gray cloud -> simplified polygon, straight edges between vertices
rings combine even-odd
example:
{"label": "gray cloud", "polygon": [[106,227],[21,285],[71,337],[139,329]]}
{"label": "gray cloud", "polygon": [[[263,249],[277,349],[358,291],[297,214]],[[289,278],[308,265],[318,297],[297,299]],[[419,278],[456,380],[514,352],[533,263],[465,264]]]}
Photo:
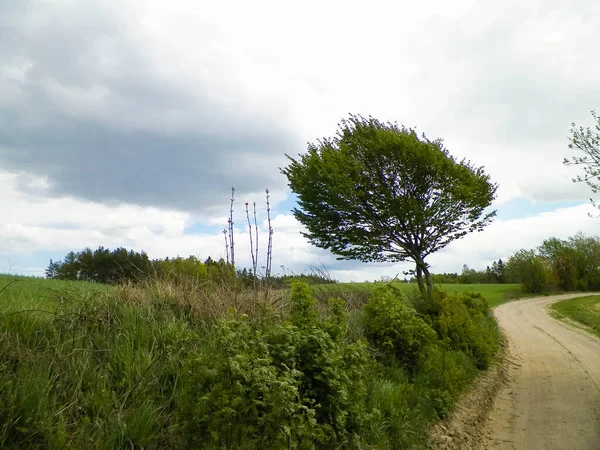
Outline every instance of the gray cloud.
{"label": "gray cloud", "polygon": [[[370,8],[351,2],[341,11],[333,4],[310,2],[295,10],[285,5],[269,8],[234,2],[217,3],[208,8],[177,0],[169,8],[165,2],[44,2],[0,0],[0,166],[12,171],[33,173],[49,178],[48,196],[68,195],[106,203],[126,202],[206,212],[222,205],[231,184],[253,195],[266,187],[284,192],[285,181],[276,168],[284,163],[283,152],[294,154],[304,149],[303,140],[333,133],[335,121],[349,111],[417,125],[431,137],[444,136],[451,152],[483,164],[506,192],[506,199],[519,194],[540,200],[579,198],[583,190],[574,190],[561,162],[568,153],[567,136],[571,121],[583,122],[600,101],[600,92],[596,87],[600,69],[593,59],[599,20],[597,1],[583,0],[574,7],[559,0],[499,3],[461,2],[447,6],[445,2],[427,1],[409,5],[382,0]],[[396,25],[400,15],[415,17],[401,28]],[[22,190],[40,189],[23,180]],[[326,28],[317,35],[306,30]]]}
{"label": "gray cloud", "polygon": [[597,2],[585,0],[575,6],[561,1],[548,0],[540,4],[536,2],[516,2],[508,5],[498,4],[488,13],[489,4],[476,3],[471,11],[442,31],[448,35],[447,44],[444,48],[444,58],[455,62],[460,68],[460,88],[453,91],[444,114],[453,114],[453,126],[462,131],[469,129],[473,136],[486,137],[506,146],[521,146],[523,151],[528,144],[550,142],[566,145],[570,122],[586,120],[590,110],[600,103],[600,91],[597,86],[600,68],[592,58],[597,49],[597,31],[600,26]]}
{"label": "gray cloud", "polygon": [[105,203],[128,203],[158,206],[190,211],[209,210],[227,199],[229,188],[234,185],[241,191],[257,192],[267,188],[283,190],[285,182],[276,168],[283,162],[283,152],[294,150],[295,139],[273,120],[270,128],[263,126],[261,114],[253,114],[252,104],[245,104],[247,111],[242,113],[237,107],[245,101],[234,85],[222,93],[233,97],[220,103],[210,81],[189,82],[193,77],[181,70],[182,79],[176,80],[154,62],[151,52],[128,30],[136,25],[91,3],[61,4],[52,8],[20,0],[3,4],[0,27],[0,165],[4,169],[47,177],[49,185],[45,195],[74,197]]}

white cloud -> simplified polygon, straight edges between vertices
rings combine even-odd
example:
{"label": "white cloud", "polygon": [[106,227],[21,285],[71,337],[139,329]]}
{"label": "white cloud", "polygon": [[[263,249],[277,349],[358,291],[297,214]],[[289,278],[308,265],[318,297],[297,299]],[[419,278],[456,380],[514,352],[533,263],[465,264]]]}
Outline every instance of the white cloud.
{"label": "white cloud", "polygon": [[[90,4],[64,1],[35,3],[19,0],[3,5],[0,51],[0,117],[3,121],[0,158],[7,172],[1,172],[0,254],[16,255],[100,245],[143,248],[153,256],[197,254],[219,256],[223,253],[222,235],[187,235],[183,231],[194,222],[221,226],[226,223],[229,184],[237,185],[238,262],[250,266],[241,203],[258,200],[263,217],[263,189],[272,188],[273,205],[285,200],[285,181],[276,168],[285,163],[282,154],[305,151],[303,142],[334,134],[336,123],[350,111],[415,126],[430,137],[443,137],[451,153],[483,166],[500,185],[497,206],[520,196],[536,202],[586,201],[590,195],[587,186],[570,182],[578,170],[562,166],[571,122],[589,125],[589,110],[600,105],[600,67],[594,58],[600,24],[600,6],[595,0],[566,4],[560,0],[492,2],[426,0],[418,2],[377,0],[370,2],[309,0],[297,4],[272,0],[201,2],[183,0],[111,1]],[[465,238],[431,259],[434,271],[459,270],[463,262],[478,268],[519,248],[534,246],[549,235],[566,236],[580,230],[594,232],[595,220],[587,218],[588,205],[526,218],[496,222],[483,233]],[[299,234],[299,226],[289,214],[274,217],[274,270],[284,264],[291,269],[326,263],[342,280],[395,274],[396,267],[367,266],[336,262],[329,253],[310,247]]]}
{"label": "white cloud", "polygon": [[[0,255],[13,261],[32,255],[41,250],[64,252],[102,245],[113,248],[119,246],[146,251],[152,258],[195,255],[203,258],[224,256],[224,240],[221,232],[188,234],[183,231],[191,224],[190,214],[127,205],[109,206],[67,198],[49,199],[32,193],[26,194],[15,189],[18,176],[0,172],[0,187],[4,194],[0,200],[0,209],[11,212],[0,217]],[[588,214],[596,212],[590,204],[581,205],[543,213],[531,217],[506,220],[496,220],[483,232],[469,235],[428,258],[434,272],[460,271],[464,263],[479,270],[499,258],[505,259],[519,248],[533,248],[549,237],[565,238],[579,231],[595,235],[599,219],[590,218]],[[364,281],[397,274],[412,268],[412,264],[365,264],[349,261],[337,261],[334,256],[323,250],[311,246],[300,233],[304,229],[291,214],[277,214],[272,217],[273,237],[273,269],[274,273],[308,271],[313,267],[325,267],[334,278],[344,281]],[[235,253],[238,267],[251,267],[250,245],[243,204],[236,204],[234,216],[235,224]],[[268,236],[264,207],[260,207],[258,213],[260,229],[258,267],[265,265]],[[39,269],[18,266],[18,272],[40,273]]]}

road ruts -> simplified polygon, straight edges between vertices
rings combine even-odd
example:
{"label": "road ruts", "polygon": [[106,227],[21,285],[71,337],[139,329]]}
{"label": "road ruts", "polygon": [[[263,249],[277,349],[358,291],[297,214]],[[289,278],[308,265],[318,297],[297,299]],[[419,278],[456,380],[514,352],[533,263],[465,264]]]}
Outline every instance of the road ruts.
{"label": "road ruts", "polygon": [[515,301],[502,305],[495,310],[495,314],[508,340],[509,350],[509,377],[506,387],[500,392],[486,425],[485,438],[479,449],[536,450],[540,449],[589,450],[600,450],[600,340],[551,317],[547,309],[551,303],[581,295],[564,295]]}

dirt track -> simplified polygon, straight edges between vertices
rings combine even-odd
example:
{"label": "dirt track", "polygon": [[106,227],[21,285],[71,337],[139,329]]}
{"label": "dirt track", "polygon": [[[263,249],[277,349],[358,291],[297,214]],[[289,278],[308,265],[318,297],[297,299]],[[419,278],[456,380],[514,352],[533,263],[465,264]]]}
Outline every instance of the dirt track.
{"label": "dirt track", "polygon": [[497,308],[495,314],[508,339],[509,353],[508,385],[501,390],[487,422],[481,449],[515,449],[519,450],[558,449],[572,450],[587,449],[600,450],[600,340],[564,324],[550,317],[546,309],[549,304],[579,295],[565,295],[524,300],[507,303]]}

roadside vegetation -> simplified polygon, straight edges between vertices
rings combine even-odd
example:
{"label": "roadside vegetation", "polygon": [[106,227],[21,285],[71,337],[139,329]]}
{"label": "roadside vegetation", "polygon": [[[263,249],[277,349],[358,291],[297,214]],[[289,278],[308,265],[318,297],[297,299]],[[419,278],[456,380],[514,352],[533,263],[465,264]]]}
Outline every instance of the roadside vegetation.
{"label": "roadside vegetation", "polygon": [[600,338],[600,296],[587,296],[575,298],[554,303],[551,307],[557,317],[570,319],[583,325]]}
{"label": "roadside vegetation", "polygon": [[[322,298],[329,296],[339,296],[354,304],[361,304],[366,301],[372,288],[381,284],[390,284],[400,291],[407,295],[413,295],[418,289],[417,283],[409,283],[384,281],[386,282],[362,282],[340,283],[325,285],[316,284],[311,286],[315,296]],[[491,309],[505,302],[525,297],[531,295],[523,292],[520,284],[459,284],[452,283],[448,284],[436,284],[435,288],[447,294],[481,294],[486,300]]]}
{"label": "roadside vegetation", "polygon": [[475,377],[493,361],[500,337],[486,300],[478,294],[449,295],[436,291],[430,300],[415,290],[409,293],[383,283],[373,286],[363,307],[341,299],[314,297],[306,284],[296,282],[291,289],[257,293],[239,284],[149,279],[143,282],[108,286],[92,283],[2,276],[0,280],[0,406],[0,448],[209,448],[245,449],[264,448],[406,448],[425,446],[429,424],[449,413],[455,400]]}

